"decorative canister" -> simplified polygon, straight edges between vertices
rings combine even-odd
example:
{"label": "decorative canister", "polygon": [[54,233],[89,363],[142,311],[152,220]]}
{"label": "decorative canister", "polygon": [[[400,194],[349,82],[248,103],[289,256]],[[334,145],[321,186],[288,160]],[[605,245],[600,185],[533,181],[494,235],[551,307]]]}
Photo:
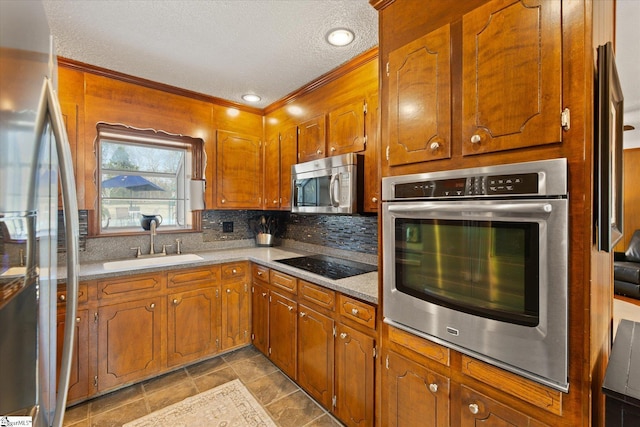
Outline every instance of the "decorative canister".
{"label": "decorative canister", "polygon": [[259,246],[273,246],[274,236],[271,234],[264,233],[260,233],[256,235],[256,245]]}

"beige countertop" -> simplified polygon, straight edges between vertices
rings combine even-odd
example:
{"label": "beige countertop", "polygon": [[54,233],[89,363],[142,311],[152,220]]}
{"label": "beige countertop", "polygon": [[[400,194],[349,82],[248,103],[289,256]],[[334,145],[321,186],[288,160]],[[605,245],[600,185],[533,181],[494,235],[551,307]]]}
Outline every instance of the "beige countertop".
{"label": "beige countertop", "polygon": [[[79,276],[80,282],[89,280],[152,272],[206,266],[237,261],[249,261],[290,274],[302,279],[374,304],[378,304],[378,280],[377,271],[337,280],[329,279],[300,269],[276,262],[276,260],[311,254],[307,252],[276,247],[252,247],[248,248],[228,249],[194,253],[202,258],[202,260],[190,261],[183,261],[174,264],[170,263],[172,255],[165,256],[166,264],[153,266],[140,266],[117,269],[105,269],[103,262],[80,264]],[[66,274],[66,268],[58,267],[58,279],[64,281]]]}

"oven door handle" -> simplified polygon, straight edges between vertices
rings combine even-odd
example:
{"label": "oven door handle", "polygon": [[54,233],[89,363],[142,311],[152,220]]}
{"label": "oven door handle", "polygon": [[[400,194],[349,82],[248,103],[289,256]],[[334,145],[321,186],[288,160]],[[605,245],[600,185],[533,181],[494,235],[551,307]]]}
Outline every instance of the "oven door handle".
{"label": "oven door handle", "polygon": [[429,211],[454,212],[499,212],[522,213],[538,213],[536,212],[548,213],[552,212],[553,208],[551,204],[547,203],[504,203],[488,205],[486,204],[462,203],[424,203],[420,204],[408,204],[398,205],[390,204],[388,207],[389,212],[401,213],[403,212],[412,213]]}

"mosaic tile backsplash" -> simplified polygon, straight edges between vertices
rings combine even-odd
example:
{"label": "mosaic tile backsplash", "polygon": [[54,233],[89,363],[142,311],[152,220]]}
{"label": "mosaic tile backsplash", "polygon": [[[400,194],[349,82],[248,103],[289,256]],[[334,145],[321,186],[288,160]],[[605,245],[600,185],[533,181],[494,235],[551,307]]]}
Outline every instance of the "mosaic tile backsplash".
{"label": "mosaic tile backsplash", "polygon": [[[261,215],[272,217],[277,223],[276,238],[291,240],[327,247],[370,254],[378,254],[377,246],[378,240],[377,223],[378,217],[374,215],[363,216],[359,215],[348,216],[342,215],[300,215],[287,212],[263,211],[244,211],[204,211],[202,220],[203,232],[203,241],[207,242],[218,241],[228,241],[254,238],[255,234],[250,228],[249,224],[250,220],[259,219]],[[224,232],[223,227],[225,223],[233,223],[233,232]]]}

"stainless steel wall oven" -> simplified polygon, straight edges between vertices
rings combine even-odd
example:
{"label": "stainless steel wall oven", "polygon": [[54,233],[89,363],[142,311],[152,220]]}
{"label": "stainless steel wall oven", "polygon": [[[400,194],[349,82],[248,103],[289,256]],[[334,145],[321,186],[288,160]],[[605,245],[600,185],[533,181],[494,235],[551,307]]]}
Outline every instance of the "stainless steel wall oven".
{"label": "stainless steel wall oven", "polygon": [[383,204],[383,311],[385,322],[560,390],[567,391],[568,273],[568,203],[566,158],[384,178],[382,186]]}

